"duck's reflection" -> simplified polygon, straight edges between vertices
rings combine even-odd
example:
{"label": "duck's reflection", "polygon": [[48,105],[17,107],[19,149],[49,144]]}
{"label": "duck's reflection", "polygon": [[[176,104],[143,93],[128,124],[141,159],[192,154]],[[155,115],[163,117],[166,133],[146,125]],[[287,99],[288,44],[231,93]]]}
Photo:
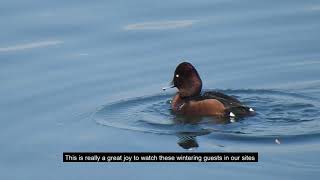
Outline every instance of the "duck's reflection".
{"label": "duck's reflection", "polygon": [[196,133],[194,132],[183,132],[177,133],[177,136],[179,139],[177,144],[181,147],[188,150],[198,148],[199,146],[199,145],[196,138],[198,136],[206,135],[210,133],[209,131],[207,132]]}
{"label": "duck's reflection", "polygon": [[[199,144],[196,137],[199,136],[207,135],[213,132],[213,130],[201,129],[197,131],[190,132],[186,131],[182,131],[177,133],[176,136],[178,137],[178,141],[177,144],[184,149],[191,150],[199,147]],[[214,117],[210,117],[192,116],[175,115],[173,119],[173,120],[176,124],[193,125],[197,126],[201,123],[226,124],[231,123],[230,119]]]}
{"label": "duck's reflection", "polygon": [[185,149],[193,149],[199,147],[199,145],[196,139],[196,136],[191,133],[187,132],[183,133],[179,133],[177,136],[179,139],[177,144],[181,147]]}

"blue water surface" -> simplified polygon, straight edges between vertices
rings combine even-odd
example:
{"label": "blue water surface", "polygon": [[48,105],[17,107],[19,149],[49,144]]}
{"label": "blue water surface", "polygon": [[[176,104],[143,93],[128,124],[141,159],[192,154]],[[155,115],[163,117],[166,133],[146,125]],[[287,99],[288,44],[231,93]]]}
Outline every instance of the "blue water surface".
{"label": "blue water surface", "polygon": [[[150,179],[196,179],[200,178],[275,179],[319,179],[320,171],[320,45],[320,2],[316,0],[265,1],[259,0],[210,0],[188,1],[178,0],[146,1],[83,0],[55,1],[33,0],[24,1],[12,0],[0,0],[0,140],[0,179]],[[256,110],[256,116],[223,123],[206,119],[196,123],[184,123],[183,119],[170,111],[170,100],[176,90],[162,92],[161,88],[170,82],[175,68],[181,61],[189,61],[198,69],[205,89],[218,89],[227,94],[235,96]],[[181,143],[186,139],[192,140],[199,146],[191,150],[197,152],[259,152],[259,163],[68,163],[62,163],[62,153],[68,151],[132,152],[189,152]]]}

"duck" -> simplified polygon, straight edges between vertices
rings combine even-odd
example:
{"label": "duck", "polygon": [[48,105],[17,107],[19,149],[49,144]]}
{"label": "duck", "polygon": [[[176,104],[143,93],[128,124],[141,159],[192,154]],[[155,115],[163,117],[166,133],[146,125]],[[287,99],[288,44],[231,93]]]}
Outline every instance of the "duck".
{"label": "duck", "polygon": [[177,93],[173,97],[171,103],[171,107],[174,113],[185,115],[200,116],[211,116],[222,117],[239,118],[254,115],[256,111],[252,108],[247,106],[241,102],[236,97],[228,95],[218,91],[202,91],[202,81],[195,67],[191,63],[187,62],[182,62],[176,67],[172,81],[170,86],[166,88],[163,88],[163,90],[170,88],[177,88]]}

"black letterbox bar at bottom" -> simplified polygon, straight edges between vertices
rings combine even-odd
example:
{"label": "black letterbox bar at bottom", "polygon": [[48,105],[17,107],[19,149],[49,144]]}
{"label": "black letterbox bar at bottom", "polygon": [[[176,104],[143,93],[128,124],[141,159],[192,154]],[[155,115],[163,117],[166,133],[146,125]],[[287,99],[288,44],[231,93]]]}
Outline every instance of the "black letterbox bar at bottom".
{"label": "black letterbox bar at bottom", "polygon": [[258,152],[63,152],[63,162],[258,162]]}

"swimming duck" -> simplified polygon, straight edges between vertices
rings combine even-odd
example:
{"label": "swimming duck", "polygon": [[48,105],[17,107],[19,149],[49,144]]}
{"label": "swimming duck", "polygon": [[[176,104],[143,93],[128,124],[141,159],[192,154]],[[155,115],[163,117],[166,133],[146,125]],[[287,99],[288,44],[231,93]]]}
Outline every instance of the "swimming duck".
{"label": "swimming duck", "polygon": [[[208,91],[202,92],[202,81],[196,69],[191,63],[187,62],[182,62],[177,66],[175,70],[173,79],[170,88],[176,87],[178,91],[174,97],[173,97],[171,105],[172,109],[175,113],[187,115],[213,116],[224,117],[232,117],[230,118],[242,117],[255,114],[254,110],[241,103],[239,100],[234,97],[227,95],[217,91]],[[168,88],[163,88],[164,90]]]}

